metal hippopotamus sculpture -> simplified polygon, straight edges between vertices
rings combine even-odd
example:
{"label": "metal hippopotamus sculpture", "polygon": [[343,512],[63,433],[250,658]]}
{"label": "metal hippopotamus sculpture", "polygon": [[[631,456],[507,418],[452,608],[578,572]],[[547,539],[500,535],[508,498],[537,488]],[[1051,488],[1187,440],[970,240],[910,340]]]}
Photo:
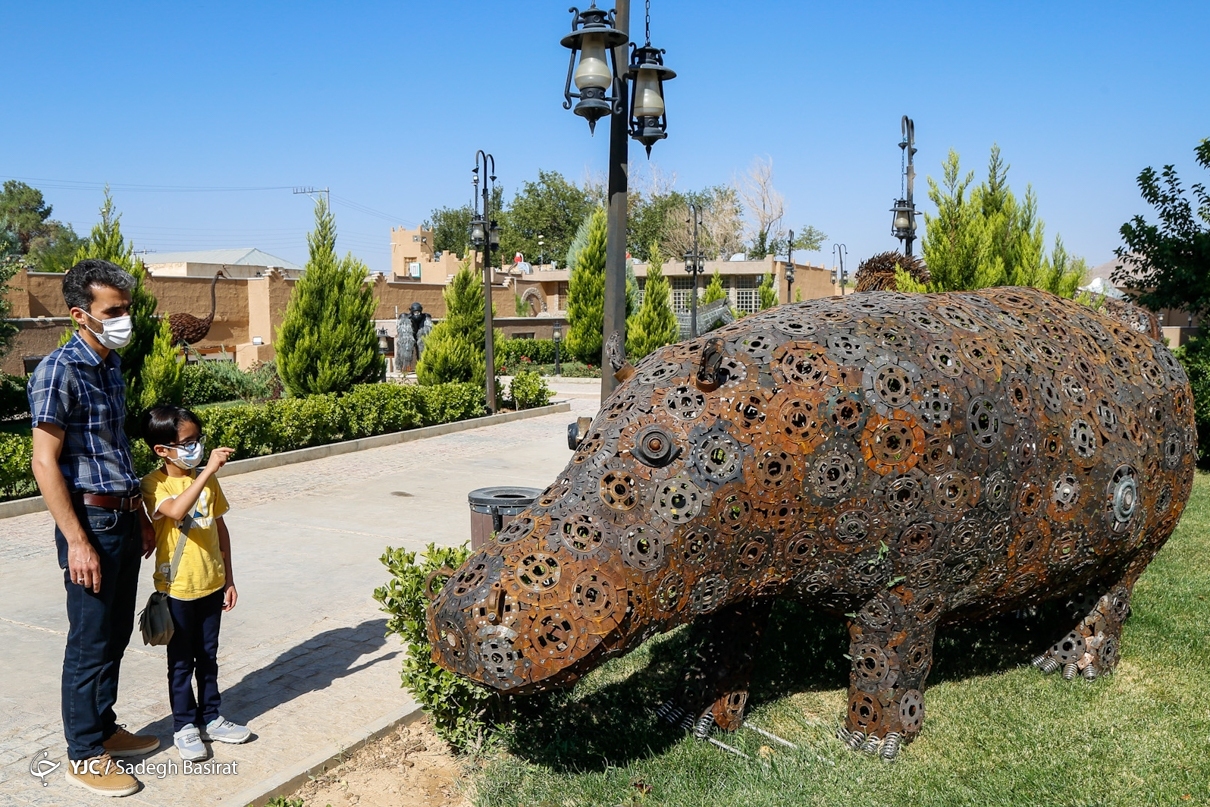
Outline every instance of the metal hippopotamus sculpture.
{"label": "metal hippopotamus sculpture", "polygon": [[741,723],[756,649],[775,597],[793,597],[848,620],[851,666],[848,709],[838,735],[852,746],[889,757],[922,730],[924,690],[937,626],[978,620],[1056,600],[1068,604],[1070,633],[1033,660],[1044,671],[1091,678],[1114,667],[1133,585],[1176,526],[1191,490],[1196,443],[1191,392],[1183,368],[1154,336],[1084,305],[1032,289],[1000,288],[975,292],[924,295],[878,292],[779,306],[645,357],[604,404],[558,481],[450,578],[429,608],[428,627],[436,663],[501,692],[522,693],[569,685],[591,669],[662,631],[693,621],[705,636],[675,700],[692,725],[736,729]]}

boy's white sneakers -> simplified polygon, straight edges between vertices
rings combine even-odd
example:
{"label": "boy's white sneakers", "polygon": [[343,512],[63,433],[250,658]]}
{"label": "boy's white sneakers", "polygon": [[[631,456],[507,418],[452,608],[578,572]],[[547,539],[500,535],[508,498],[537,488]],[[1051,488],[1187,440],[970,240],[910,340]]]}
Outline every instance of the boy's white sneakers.
{"label": "boy's white sneakers", "polygon": [[251,736],[251,731],[245,726],[239,725],[220,716],[206,724],[205,733],[209,740],[235,744],[245,743]]}
{"label": "boy's white sneakers", "polygon": [[202,741],[199,730],[192,724],[188,724],[174,734],[174,743],[183,761],[199,761],[207,758],[210,754]]}

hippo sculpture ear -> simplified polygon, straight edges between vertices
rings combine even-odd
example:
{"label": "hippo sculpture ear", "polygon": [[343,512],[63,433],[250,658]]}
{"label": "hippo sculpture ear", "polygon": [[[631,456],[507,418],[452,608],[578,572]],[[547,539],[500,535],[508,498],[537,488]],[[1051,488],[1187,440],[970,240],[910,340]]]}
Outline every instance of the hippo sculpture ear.
{"label": "hippo sculpture ear", "polygon": [[702,352],[698,370],[695,379],[695,384],[702,392],[711,392],[718,388],[725,381],[721,367],[722,360],[726,357],[723,351],[723,341],[716,337],[709,340]]}

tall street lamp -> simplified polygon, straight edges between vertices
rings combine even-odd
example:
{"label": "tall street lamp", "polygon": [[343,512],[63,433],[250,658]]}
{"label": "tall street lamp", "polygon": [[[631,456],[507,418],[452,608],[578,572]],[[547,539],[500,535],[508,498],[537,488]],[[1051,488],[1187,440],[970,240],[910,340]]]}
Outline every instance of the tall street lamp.
{"label": "tall street lamp", "polygon": [[[499,231],[497,223],[490,215],[490,195],[496,179],[493,155],[480,150],[476,154],[473,172],[473,195],[475,208],[470,228],[470,241],[482,256],[483,264],[485,311],[484,317],[485,329],[486,402],[489,414],[496,412],[496,382],[494,372],[494,346],[491,277],[492,253],[499,249]],[[480,211],[480,194],[474,192],[481,190],[482,206]],[[480,189],[481,166],[483,182]]]}
{"label": "tall street lamp", "polygon": [[[591,132],[600,118],[610,115],[610,142],[608,184],[608,213],[602,344],[607,344],[616,332],[620,345],[625,343],[625,283],[628,134],[648,148],[665,137],[667,121],[664,107],[663,82],[675,77],[675,72],[663,66],[662,51],[652,47],[650,41],[650,0],[646,4],[647,13],[646,42],[641,48],[635,45],[628,69],[624,75],[619,65],[626,62],[626,48],[629,38],[630,0],[616,0],[616,8],[609,12],[597,8],[594,0],[590,8],[582,12],[572,7],[572,30],[560,43],[571,51],[564,94],[564,109],[572,109],[572,99],[578,99],[573,112],[588,120]],[[613,375],[602,367],[602,401],[611,394],[617,383]],[[631,93],[627,81],[634,81],[634,104],[627,103]],[[571,92],[574,80],[577,92]]]}
{"label": "tall street lamp", "polygon": [[562,330],[562,323],[557,321],[552,325],[552,333],[555,350],[555,355],[554,372],[556,377],[561,376],[561,352]]}
{"label": "tall street lamp", "polygon": [[700,252],[699,245],[699,227],[703,221],[701,211],[696,202],[690,201],[689,206],[690,217],[685,221],[692,223],[692,251],[685,253],[684,258],[686,271],[690,274],[692,282],[691,290],[690,313],[691,335],[695,339],[698,334],[697,312],[698,302],[699,277],[704,268],[703,257]]}
{"label": "tall street lamp", "polygon": [[539,271],[542,271],[544,264],[544,235],[539,234],[537,239],[538,243],[539,257]]}
{"label": "tall street lamp", "polygon": [[901,197],[896,200],[891,211],[894,215],[893,220],[892,234],[903,242],[904,255],[910,258],[917,225],[913,198],[914,176],[914,155],[917,151],[914,144],[914,122],[904,114],[901,122],[902,138],[899,144],[901,151],[902,179],[901,191],[905,191]]}
{"label": "tall street lamp", "polygon": [[794,245],[794,230],[789,231],[787,246],[787,260],[785,273],[787,282],[787,302],[793,302],[792,291],[792,287],[795,277],[795,267],[792,256]]}
{"label": "tall street lamp", "polygon": [[832,281],[834,284],[839,283],[842,297],[844,292],[847,281],[847,273],[844,266],[844,261],[847,254],[847,247],[842,243],[834,243],[833,247],[834,261],[838,261],[838,268],[834,268],[832,275]]}

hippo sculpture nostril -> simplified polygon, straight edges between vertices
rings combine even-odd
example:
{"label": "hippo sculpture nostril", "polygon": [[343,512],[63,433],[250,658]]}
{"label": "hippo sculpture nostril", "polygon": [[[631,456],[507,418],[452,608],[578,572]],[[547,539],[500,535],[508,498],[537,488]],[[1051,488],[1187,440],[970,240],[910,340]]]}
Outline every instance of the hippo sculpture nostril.
{"label": "hippo sculpture nostril", "polygon": [[740,726],[759,640],[776,597],[793,597],[849,621],[850,693],[840,738],[851,746],[891,757],[923,729],[925,688],[937,626],[980,620],[1053,601],[1068,622],[1033,660],[1040,670],[1091,679],[1114,668],[1133,584],[1177,525],[1191,489],[1196,445],[1189,380],[1172,354],[1127,311],[1121,320],[1035,289],[1002,288],[922,296],[879,291],[784,306],[746,317],[696,340],[663,348],[640,362],[590,422],[576,425],[569,465],[539,498],[451,577],[430,607],[428,621],[435,662],[497,690],[519,693],[569,685],[607,658],[627,651],[654,634],[692,621],[695,647],[675,699],[694,727]]}

